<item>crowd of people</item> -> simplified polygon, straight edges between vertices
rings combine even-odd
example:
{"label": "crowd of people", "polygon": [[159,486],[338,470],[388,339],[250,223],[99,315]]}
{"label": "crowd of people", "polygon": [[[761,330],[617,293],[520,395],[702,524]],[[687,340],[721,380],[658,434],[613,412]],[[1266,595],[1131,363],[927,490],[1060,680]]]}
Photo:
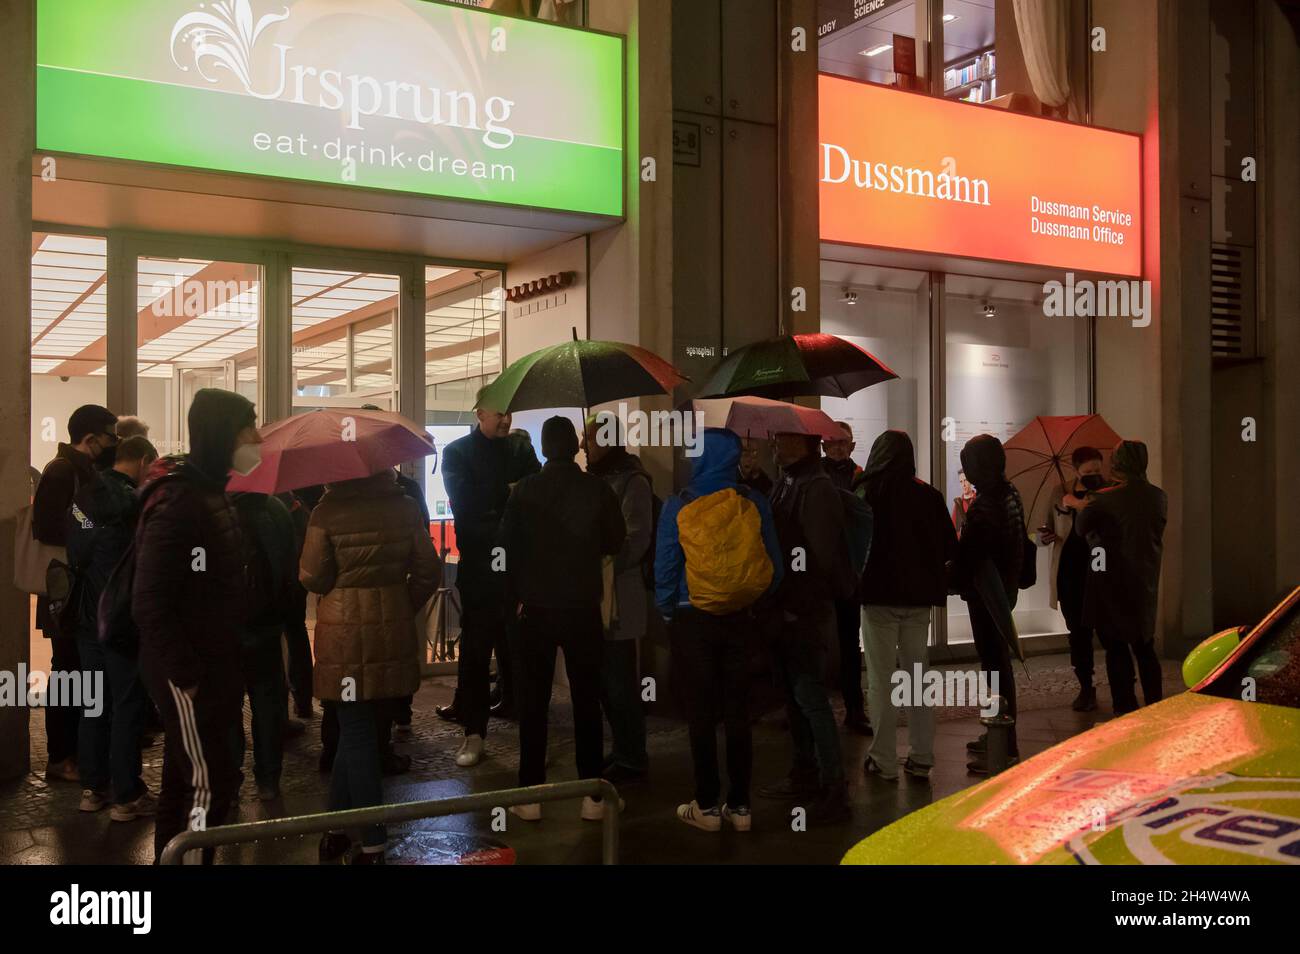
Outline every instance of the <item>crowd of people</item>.
{"label": "crowd of people", "polygon": [[[926,672],[931,614],[956,593],[966,602],[982,671],[995,674],[1005,716],[1016,714],[1012,610],[1033,576],[1034,544],[1053,547],[1051,593],[1065,616],[1080,690],[1075,709],[1094,709],[1092,633],[1101,638],[1116,713],[1136,709],[1135,668],[1147,704],[1160,699],[1160,666],[1154,650],[1155,604],[1166,497],[1146,480],[1146,447],[1128,440],[1113,449],[1108,483],[1098,448],[1075,450],[1072,479],[1050,501],[1051,523],[1031,534],[999,440],[982,434],[961,450],[964,492],[951,512],[940,493],[917,477],[913,441],[901,430],[881,433],[861,468],[848,424],[834,441],[798,433],[772,435],[776,475],[764,471],[759,442],[709,427],[685,488],[661,500],[645,467],[601,417],[588,418],[582,435],[567,417],[551,417],[541,428],[541,460],[509,414],[481,406],[472,431],[443,449],[443,474],[455,521],[460,626],[456,695],[437,715],[464,726],[456,763],[467,768],[486,758],[490,715],[518,719],[520,786],[546,781],[548,722],[558,651],[562,652],[572,706],[577,775],[632,786],[649,775],[640,646],[656,614],[669,630],[674,693],[688,722],[695,792],[676,809],[681,822],[706,831],[751,829],[751,795],[803,805],[810,824],[842,823],[850,815],[844,758],[830,694],[842,694],[847,730],[873,736],[863,770],[884,780],[928,777],[934,764],[935,711],[916,695],[907,710],[908,752],[899,761],[891,676]],[[391,744],[410,735],[412,697],[420,685],[417,621],[444,580],[420,486],[390,467],[362,478],[275,495],[227,492],[228,478],[258,467],[260,438],[253,404],[236,393],[204,388],[188,410],[189,453],[159,457],[143,423],[97,406],[79,407],[35,490],[31,528],[40,543],[65,547],[73,586],[65,603],[38,600],[38,625],[52,641],[52,670],[102,673],[109,701],[98,716],[61,706],[47,710],[48,780],[80,783],[85,813],[109,809],[112,820],[155,819],[155,854],[184,829],[228,821],[243,781],[245,696],[251,710],[252,766],[259,799],[278,799],[285,740],[321,702],[321,770],[330,772],[331,811],[382,804],[382,777],[410,767]],[[789,772],[753,791],[752,661],[760,648],[784,697],[790,744]],[[355,844],[343,830],[322,837],[320,859],[382,864],[387,832],[375,825]],[[163,773],[157,797],[142,782],[141,751],[163,732]],[[970,743],[970,771],[989,772],[986,737]],[[604,818],[603,801],[587,797],[581,818]],[[541,804],[511,808],[524,822],[541,820]],[[314,639],[307,637],[308,592],[317,594]],[[725,791],[715,729],[721,721],[725,742]],[[1009,755],[1018,758],[1013,724]]]}

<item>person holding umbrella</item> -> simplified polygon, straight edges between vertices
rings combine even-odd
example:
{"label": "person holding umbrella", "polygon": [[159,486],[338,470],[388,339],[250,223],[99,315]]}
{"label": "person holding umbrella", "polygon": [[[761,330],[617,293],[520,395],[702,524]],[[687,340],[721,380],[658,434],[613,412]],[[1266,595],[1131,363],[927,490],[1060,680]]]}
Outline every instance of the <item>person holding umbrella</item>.
{"label": "person holding umbrella", "polygon": [[1138,709],[1134,683],[1134,657],[1146,706],[1162,700],[1162,673],[1154,643],[1163,534],[1167,518],[1167,494],[1147,480],[1148,450],[1143,442],[1124,440],[1115,447],[1111,457],[1111,471],[1118,485],[1092,496],[1078,515],[1077,530],[1105,561],[1089,561],[1084,606],[1085,620],[1095,626],[1106,653],[1106,663],[1115,714],[1120,715]]}
{"label": "person holding umbrella", "polygon": [[1079,446],[1071,452],[1071,464],[1076,476],[1068,485],[1062,483],[1053,491],[1048,510],[1050,523],[1039,529],[1039,545],[1052,546],[1051,605],[1060,607],[1068,628],[1071,663],[1081,689],[1072,704],[1073,711],[1085,712],[1096,710],[1097,698],[1093,681],[1094,667],[1093,660],[1092,627],[1084,621],[1083,608],[1089,558],[1087,544],[1076,528],[1079,516],[1091,495],[1108,486],[1102,472],[1103,456],[1095,447]]}
{"label": "person holding umbrella", "polygon": [[[1016,638],[1011,611],[1016,606],[1027,537],[1020,494],[1006,477],[1006,454],[1000,441],[984,433],[970,439],[960,453],[962,467],[978,493],[967,514],[967,521],[959,541],[954,577],[962,599],[967,603],[975,645],[983,671],[997,676],[996,693],[1006,699],[1005,715],[1016,718],[1016,690],[1011,663],[1010,642]],[[967,769],[975,774],[988,774],[987,733],[967,745],[972,757]],[[1013,762],[1019,758],[1014,723],[1010,729],[1008,752]]]}
{"label": "person holding umbrella", "polygon": [[[394,701],[413,694],[419,688],[420,674],[414,636],[414,612],[438,589],[442,567],[417,504],[404,494],[390,463],[370,476],[330,483],[310,518],[300,568],[301,583],[321,597],[316,614],[314,687],[319,699],[335,703],[340,733],[329,796],[329,810],[338,811],[383,803],[379,725]],[[356,863],[383,864],[386,838],[382,825],[365,830]],[[352,849],[348,837],[339,831],[324,835],[318,852],[323,863],[343,857]]]}

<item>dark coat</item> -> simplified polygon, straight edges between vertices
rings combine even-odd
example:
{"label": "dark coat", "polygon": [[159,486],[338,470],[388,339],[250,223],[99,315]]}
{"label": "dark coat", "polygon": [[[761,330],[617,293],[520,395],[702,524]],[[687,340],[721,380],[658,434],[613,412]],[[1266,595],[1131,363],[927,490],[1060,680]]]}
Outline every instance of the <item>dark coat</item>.
{"label": "dark coat", "polygon": [[33,535],[41,542],[49,545],[66,546],[67,525],[65,521],[68,510],[79,487],[93,482],[96,478],[96,471],[89,456],[64,443],[59,443],[56,455],[43,470],[34,495],[32,517]]}
{"label": "dark coat", "polygon": [[279,630],[287,621],[293,601],[293,591],[298,585],[298,566],[300,549],[293,520],[288,509],[279,498],[257,493],[239,493],[231,497],[240,521],[243,558],[246,568],[248,607],[246,633],[254,631]]}
{"label": "dark coat", "polygon": [[390,469],[370,477],[331,485],[311,514],[301,561],[300,580],[308,590],[322,595],[316,611],[314,693],[321,700],[342,701],[347,678],[355,693],[348,701],[401,698],[417,691],[420,680],[415,613],[435,592],[441,580],[441,565],[417,505],[403,493]]}
{"label": "dark coat", "polygon": [[1105,571],[1093,570],[1095,562],[1089,554],[1084,603],[1085,621],[1108,635],[1119,637],[1134,645],[1154,640],[1163,534],[1167,519],[1167,496],[1161,489],[1141,478],[1131,478],[1123,484],[1097,492],[1076,518],[1076,529],[1087,541],[1090,551],[1100,546],[1105,556]]}
{"label": "dark coat", "polygon": [[956,558],[957,540],[942,494],[916,477],[915,454],[909,437],[896,430],[877,438],[867,467],[856,481],[855,489],[871,505],[873,517],[871,549],[858,594],[863,605],[902,606],[941,606],[946,603],[948,564]]}
{"label": "dark coat", "polygon": [[500,600],[504,596],[503,580],[491,571],[491,551],[495,543],[512,485],[541,469],[531,445],[515,437],[488,439],[476,426],[470,434],[449,444],[442,453],[443,476],[454,518],[456,541],[460,556],[457,572],[457,586],[466,601]]}
{"label": "dark coat", "polygon": [[552,609],[581,609],[599,606],[603,595],[602,556],[618,554],[627,533],[618,497],[602,478],[582,471],[574,461],[551,460],[536,474],[523,478],[508,501],[498,540],[503,548],[510,594],[514,600],[528,606]]}
{"label": "dark coat", "polygon": [[134,483],[124,474],[110,469],[98,475],[79,489],[68,511],[66,533],[68,562],[78,573],[76,622],[78,635],[94,638],[97,630],[98,600],[113,570],[128,548],[135,530],[138,506]]}
{"label": "dark coat", "polygon": [[[814,615],[834,600],[851,598],[858,588],[844,534],[844,508],[837,490],[817,457],[811,455],[781,472],[771,497],[773,519],[787,571],[777,592],[777,603],[784,611],[799,616]],[[792,568],[792,553],[796,547],[804,548],[806,566],[796,573]]]}
{"label": "dark coat", "polygon": [[173,471],[155,479],[166,482],[148,494],[137,527],[132,615],[140,634],[140,666],[152,686],[167,680],[180,690],[200,685],[224,692],[243,692],[240,671],[240,631],[245,622],[245,573],[238,517],[224,490],[224,481],[214,481],[187,461],[168,460]]}
{"label": "dark coat", "polygon": [[614,616],[616,622],[606,634],[610,639],[636,639],[644,635],[646,630],[649,599],[641,565],[654,541],[652,480],[638,457],[620,448],[610,452],[597,464],[589,468],[590,472],[607,481],[620,503],[622,516],[626,527],[626,537],[615,559],[613,568],[615,593]]}
{"label": "dark coat", "polygon": [[1020,495],[1013,485],[1005,480],[978,488],[978,493],[967,512],[965,525],[959,540],[957,558],[954,569],[954,577],[958,591],[967,602],[978,598],[974,585],[975,576],[982,561],[991,561],[996,569],[1010,604],[1014,607],[1018,597],[1020,576],[1027,537]]}

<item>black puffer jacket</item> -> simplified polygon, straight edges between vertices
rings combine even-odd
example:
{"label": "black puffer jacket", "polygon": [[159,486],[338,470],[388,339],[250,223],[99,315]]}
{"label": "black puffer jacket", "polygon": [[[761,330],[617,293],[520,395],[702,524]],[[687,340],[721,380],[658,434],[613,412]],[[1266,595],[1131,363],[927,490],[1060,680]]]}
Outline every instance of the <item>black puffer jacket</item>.
{"label": "black puffer jacket", "polygon": [[963,598],[969,600],[977,598],[974,581],[980,562],[991,561],[998,573],[1010,604],[1014,607],[1018,594],[1021,568],[1025,554],[1027,536],[1022,502],[1018,491],[1005,477],[1005,453],[1000,442],[988,435],[979,435],[968,442],[961,454],[961,462],[968,478],[977,489],[977,496],[967,512],[966,521],[959,543],[955,572],[957,586]]}
{"label": "black puffer jacket", "polygon": [[191,453],[185,459],[170,458],[161,463],[164,474],[153,478],[167,482],[146,493],[137,531],[132,614],[140,633],[140,665],[147,681],[160,688],[163,679],[183,690],[197,685],[227,693],[240,687],[240,632],[245,622],[245,573],[238,516],[225,491],[237,433],[255,420],[251,403],[232,392],[204,389],[197,393],[189,414]]}

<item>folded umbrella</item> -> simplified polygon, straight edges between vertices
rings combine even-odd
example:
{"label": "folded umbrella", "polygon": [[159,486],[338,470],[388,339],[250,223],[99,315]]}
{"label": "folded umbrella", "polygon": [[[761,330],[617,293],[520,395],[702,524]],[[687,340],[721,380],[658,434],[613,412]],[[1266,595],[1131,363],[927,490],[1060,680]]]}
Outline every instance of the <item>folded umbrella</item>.
{"label": "folded umbrella", "polygon": [[841,337],[825,334],[783,335],[739,348],[722,360],[704,384],[697,397],[708,398],[750,395],[772,398],[793,397],[830,396],[843,398],[868,387],[899,376],[872,354]]}
{"label": "folded umbrella", "polygon": [[742,437],[768,437],[781,433],[804,434],[824,439],[836,440],[842,438],[843,432],[835,422],[821,410],[758,397],[747,396],[734,399],[728,414],[726,427]]}
{"label": "folded umbrella", "polygon": [[367,477],[389,467],[435,453],[433,440],[423,428],[394,412],[333,408],[313,411],[279,421],[262,428],[261,464],[247,476],[233,475],[226,488],[230,492],[279,493],[303,487]]}
{"label": "folded umbrella", "polygon": [[539,350],[515,361],[484,389],[476,406],[504,413],[545,408],[588,408],[623,399],[649,395],[671,394],[674,388],[688,380],[670,364],[646,349],[621,342],[578,340],[575,332],[574,340]]}

